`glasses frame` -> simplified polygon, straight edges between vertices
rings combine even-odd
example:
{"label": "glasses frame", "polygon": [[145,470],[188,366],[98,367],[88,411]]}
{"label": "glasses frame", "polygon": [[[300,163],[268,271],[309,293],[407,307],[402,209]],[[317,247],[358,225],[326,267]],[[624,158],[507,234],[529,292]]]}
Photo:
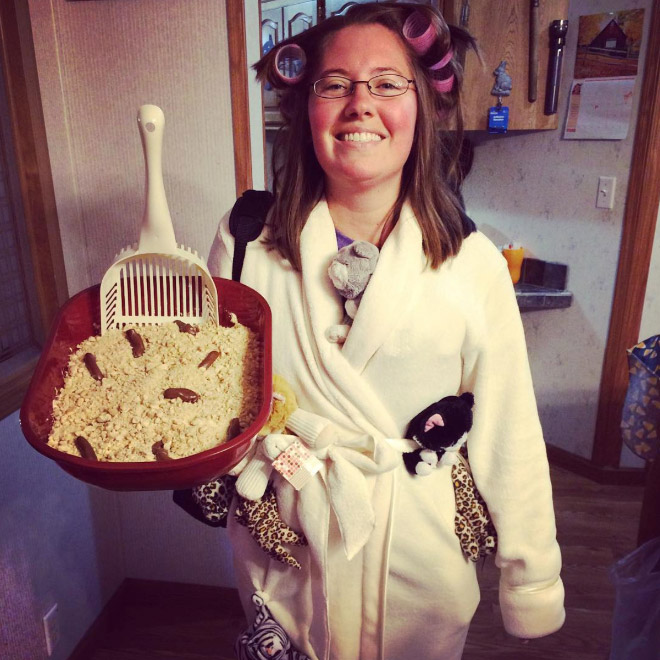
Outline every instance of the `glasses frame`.
{"label": "glasses frame", "polygon": [[[400,74],[379,74],[367,80],[351,80],[343,76],[323,76],[310,85],[315,95],[320,98],[334,100],[351,96],[354,92],[357,84],[364,83],[367,87],[370,94],[378,98],[393,98],[404,95],[411,88],[411,84],[416,85],[415,79],[408,79],[404,76]],[[395,76],[404,80],[407,82],[407,86],[401,93],[387,95],[379,94],[373,90],[370,84],[373,80],[388,76]],[[316,84],[327,78],[338,79],[346,81],[351,84],[346,93],[339,96],[326,96],[319,93],[316,88]]]}

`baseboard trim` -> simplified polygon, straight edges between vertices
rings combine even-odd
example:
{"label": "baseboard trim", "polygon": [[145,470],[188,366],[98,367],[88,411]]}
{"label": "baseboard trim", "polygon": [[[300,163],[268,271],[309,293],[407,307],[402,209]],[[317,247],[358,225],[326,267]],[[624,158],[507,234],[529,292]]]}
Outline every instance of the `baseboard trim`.
{"label": "baseboard trim", "polygon": [[546,444],[549,462],[553,465],[563,468],[600,484],[609,485],[620,485],[641,486],[645,485],[646,473],[645,468],[628,468],[622,467],[618,468],[597,466],[591,461],[555,446]]}

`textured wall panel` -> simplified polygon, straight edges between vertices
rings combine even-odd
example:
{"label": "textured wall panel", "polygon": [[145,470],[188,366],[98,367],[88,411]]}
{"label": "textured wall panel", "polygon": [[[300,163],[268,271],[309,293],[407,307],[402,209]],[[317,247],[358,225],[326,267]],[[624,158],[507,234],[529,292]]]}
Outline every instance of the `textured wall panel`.
{"label": "textured wall panel", "polygon": [[110,0],[74,3],[63,0],[30,0],[39,74],[67,269],[67,280],[72,293],[99,281],[118,250],[136,240],[144,202],[143,158],[135,119],[138,106],[150,102],[163,107],[166,119],[163,156],[165,187],[178,241],[207,255],[217,222],[235,198],[225,3],[214,0]]}

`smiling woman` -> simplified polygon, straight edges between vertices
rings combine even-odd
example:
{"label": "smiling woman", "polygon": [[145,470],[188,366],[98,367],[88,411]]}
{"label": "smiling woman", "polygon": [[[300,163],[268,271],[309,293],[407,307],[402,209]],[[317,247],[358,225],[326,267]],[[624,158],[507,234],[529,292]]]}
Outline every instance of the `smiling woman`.
{"label": "smiling woman", "polygon": [[[440,14],[428,5],[383,2],[357,5],[275,46],[255,66],[258,78],[280,91],[283,123],[274,147],[274,203],[260,238],[247,245],[241,280],[264,295],[273,311],[273,369],[296,395],[283,423],[288,433],[267,436],[247,463],[236,468],[237,479],[208,484],[195,490],[195,501],[214,524],[235,490],[238,505],[228,523],[240,593],[251,626],[238,640],[238,657],[252,659],[254,647],[270,652],[277,648],[296,658],[388,658],[459,659],[479,595],[473,558],[493,550],[493,539],[471,538],[463,521],[473,520],[478,487],[498,529],[502,613],[507,631],[519,637],[539,637],[556,631],[563,624],[563,594],[547,461],[531,383],[520,316],[505,260],[466,215],[460,200],[461,56],[474,42],[464,30],[448,26]],[[401,454],[420,450],[409,422],[435,402],[462,394],[475,405],[467,445],[472,476],[456,484],[449,451],[447,461],[431,450],[426,471],[408,470]],[[235,243],[227,217],[220,224],[208,267],[224,278],[231,273]],[[353,262],[345,264],[345,279],[331,269],[340,246],[352,242]],[[280,69],[282,49],[295,47],[301,65],[292,75]],[[361,281],[359,306],[340,297],[352,282]],[[353,319],[341,343],[332,331],[347,313]]]}
{"label": "smiling woman", "polygon": [[[350,26],[336,33],[329,41],[319,65],[319,79],[313,84],[314,94],[310,94],[308,109],[312,142],[318,162],[325,174],[325,196],[338,231],[357,240],[364,240],[380,245],[391,229],[391,224],[382,222],[399,197],[403,169],[412,149],[417,117],[417,97],[413,87],[407,87],[412,74],[412,68],[399,37],[383,25],[374,24],[363,26]],[[365,221],[364,215],[351,213],[346,206],[353,194],[365,190],[378,198],[377,211],[372,222]]]}
{"label": "smiling woman", "polygon": [[[459,248],[461,230],[460,204],[456,197],[462,176],[457,160],[462,138],[462,117],[460,108],[461,54],[475,44],[469,35],[459,28],[447,26],[442,16],[426,5],[417,10],[425,29],[431,20],[434,37],[406,42],[401,35],[397,11],[384,4],[377,22],[372,21],[368,11],[354,5],[346,16],[336,15],[317,26],[278,44],[281,50],[294,44],[306,54],[307,66],[291,85],[277,71],[278,48],[270,51],[256,66],[257,76],[281,92],[280,110],[285,122],[274,143],[274,189],[278,191],[273,212],[273,243],[300,269],[297,241],[304,220],[323,192],[335,211],[335,222],[350,230],[339,216],[351,217],[336,204],[338,196],[322,188],[325,184],[356,187],[379,182],[369,193],[380,202],[379,219],[362,217],[356,238],[365,235],[381,244],[390,232],[407,197],[418,214],[424,237],[425,253],[434,268]],[[394,74],[407,82],[382,85],[397,89],[398,94],[379,95],[364,82],[381,73]],[[328,77],[348,79],[348,95],[326,92],[318,96],[319,80]],[[397,168],[400,185],[385,187],[387,167]],[[330,177],[324,165],[332,160],[346,167],[343,177],[337,169]],[[346,22],[363,31],[358,38],[351,31]],[[409,32],[416,35],[417,25],[409,23]],[[381,172],[369,171],[369,159]],[[352,152],[364,154],[364,159],[350,157]],[[438,128],[456,129],[451,133]],[[344,133],[340,141],[337,131]]]}

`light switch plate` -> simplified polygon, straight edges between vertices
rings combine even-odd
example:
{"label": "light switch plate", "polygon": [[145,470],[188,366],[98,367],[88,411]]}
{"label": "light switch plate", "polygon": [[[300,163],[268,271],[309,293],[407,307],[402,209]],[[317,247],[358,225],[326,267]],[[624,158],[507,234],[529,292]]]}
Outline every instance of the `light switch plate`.
{"label": "light switch plate", "polygon": [[596,207],[601,208],[612,209],[614,205],[614,197],[616,182],[616,177],[600,176],[598,183],[598,189]]}

